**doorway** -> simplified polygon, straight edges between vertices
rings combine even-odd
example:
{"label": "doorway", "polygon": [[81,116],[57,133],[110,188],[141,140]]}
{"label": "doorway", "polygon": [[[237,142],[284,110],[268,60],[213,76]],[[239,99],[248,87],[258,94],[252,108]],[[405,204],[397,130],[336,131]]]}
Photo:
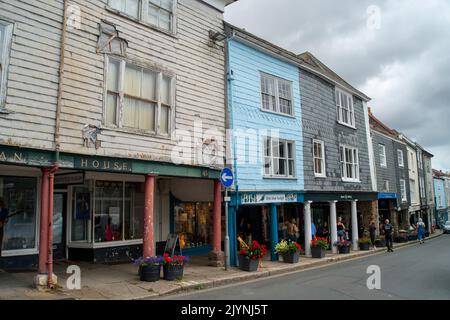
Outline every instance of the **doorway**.
{"label": "doorway", "polygon": [[55,191],[53,198],[53,256],[55,260],[62,260],[66,258],[66,228],[67,196],[67,192],[61,192]]}

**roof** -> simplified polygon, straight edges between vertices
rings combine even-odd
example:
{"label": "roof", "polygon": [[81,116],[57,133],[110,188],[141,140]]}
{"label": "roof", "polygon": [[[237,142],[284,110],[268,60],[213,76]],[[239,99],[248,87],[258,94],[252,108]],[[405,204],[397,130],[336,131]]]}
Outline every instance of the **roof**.
{"label": "roof", "polygon": [[225,21],[225,29],[227,34],[229,35],[233,32],[233,36],[238,38],[259,48],[270,52],[274,55],[295,65],[302,69],[318,76],[324,80],[337,86],[342,87],[351,93],[357,96],[364,101],[369,101],[372,99],[349,84],[309,52],[308,55],[303,54],[299,55],[276,45],[249,32],[244,29],[235,26]]}
{"label": "roof", "polygon": [[398,138],[398,132],[390,128],[377,118],[376,118],[372,112],[372,110],[369,106],[368,110],[369,110],[369,121],[371,129],[375,130],[376,131],[380,131],[393,137],[394,138]]}

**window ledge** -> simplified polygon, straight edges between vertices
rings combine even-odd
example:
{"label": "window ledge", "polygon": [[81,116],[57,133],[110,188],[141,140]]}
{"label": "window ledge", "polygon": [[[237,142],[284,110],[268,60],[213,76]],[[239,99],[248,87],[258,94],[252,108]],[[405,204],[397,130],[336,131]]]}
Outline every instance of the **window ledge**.
{"label": "window ledge", "polygon": [[296,118],[295,114],[291,115],[277,112],[265,109],[261,107],[260,110],[263,112],[275,115],[284,117],[292,119],[296,119]]}
{"label": "window ledge", "polygon": [[342,181],[346,183],[361,183],[361,180],[349,179],[342,178]]}
{"label": "window ledge", "polygon": [[178,38],[175,32],[168,31],[160,28],[156,26],[144,21],[137,18],[129,15],[119,10],[113,8],[107,5],[106,10],[114,14],[116,14],[127,19],[139,24],[143,25],[154,30],[162,33],[175,39],[179,39]]}
{"label": "window ledge", "polygon": [[298,180],[298,178],[296,177],[288,177],[278,176],[280,177],[276,176],[263,176],[263,179],[281,180]]}
{"label": "window ledge", "polygon": [[154,132],[145,131],[137,129],[127,128],[122,128],[106,126],[102,125],[99,129],[103,131],[108,131],[119,132],[123,133],[136,135],[149,137],[154,138],[158,138],[167,140],[171,140],[171,136],[168,134],[157,134]]}
{"label": "window ledge", "polygon": [[355,130],[357,129],[356,126],[352,126],[344,122],[337,120],[337,124],[338,122],[339,124]]}
{"label": "window ledge", "polygon": [[316,175],[315,173],[315,178],[322,179],[324,179],[328,177],[325,175]]}

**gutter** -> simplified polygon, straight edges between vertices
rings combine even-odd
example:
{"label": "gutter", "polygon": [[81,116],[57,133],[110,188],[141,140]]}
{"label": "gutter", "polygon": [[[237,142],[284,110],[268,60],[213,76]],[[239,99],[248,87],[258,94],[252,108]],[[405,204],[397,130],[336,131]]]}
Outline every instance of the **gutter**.
{"label": "gutter", "polygon": [[61,36],[60,59],[58,88],[56,109],[54,141],[55,145],[55,162],[58,163],[60,159],[60,135],[61,119],[62,97],[64,75],[65,59],[65,53],[66,35],[68,16],[68,6],[69,8],[68,0],[64,0],[63,26]]}

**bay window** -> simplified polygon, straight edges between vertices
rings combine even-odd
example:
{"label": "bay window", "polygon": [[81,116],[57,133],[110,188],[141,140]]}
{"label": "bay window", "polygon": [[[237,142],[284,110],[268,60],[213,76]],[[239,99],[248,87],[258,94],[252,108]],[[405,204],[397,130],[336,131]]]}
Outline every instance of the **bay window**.
{"label": "bay window", "polygon": [[295,177],[295,148],[293,142],[279,139],[275,139],[267,137],[264,140],[264,175],[268,177]]}
{"label": "bay window", "polygon": [[173,111],[174,99],[174,78],[161,72],[135,65],[126,61],[109,58],[108,64],[107,85],[105,116],[106,125],[137,130],[149,133],[163,135],[168,135],[171,129],[171,119]]}
{"label": "bay window", "polygon": [[355,117],[353,101],[353,96],[341,90],[336,88],[335,91],[336,102],[337,112],[337,119],[339,123],[349,126],[354,128],[356,124],[355,123]]}
{"label": "bay window", "polygon": [[110,7],[142,22],[147,23],[157,28],[165,31],[174,32],[174,14],[176,6],[176,0],[109,0]]}
{"label": "bay window", "polygon": [[340,145],[340,156],[341,170],[341,174],[343,181],[352,182],[359,182],[359,162],[358,149],[351,147]]}

